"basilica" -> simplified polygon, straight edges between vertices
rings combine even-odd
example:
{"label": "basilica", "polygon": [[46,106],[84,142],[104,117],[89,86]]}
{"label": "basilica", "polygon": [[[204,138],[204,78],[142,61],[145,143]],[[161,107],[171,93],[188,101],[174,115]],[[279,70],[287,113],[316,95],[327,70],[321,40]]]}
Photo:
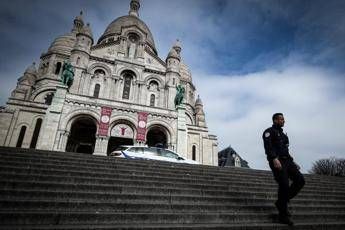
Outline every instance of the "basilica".
{"label": "basilica", "polygon": [[[40,57],[40,62],[36,67],[35,63],[29,66],[18,80],[16,88],[12,92],[5,106],[0,108],[0,145],[5,146],[90,154],[106,156],[120,145],[145,145],[152,146],[161,145],[176,152],[189,159],[195,160],[206,165],[218,165],[217,137],[208,132],[201,98],[197,96],[190,69],[183,61],[181,44],[178,40],[173,42],[168,56],[162,59],[158,55],[153,36],[148,27],[139,17],[140,0],[131,0],[128,15],[119,17],[110,23],[98,40],[94,40],[91,25],[84,23],[82,12],[73,21],[70,32],[56,38]],[[180,89],[183,89],[180,104],[175,101]],[[61,80],[67,76],[71,77],[65,82]],[[67,74],[69,64],[71,75]]]}

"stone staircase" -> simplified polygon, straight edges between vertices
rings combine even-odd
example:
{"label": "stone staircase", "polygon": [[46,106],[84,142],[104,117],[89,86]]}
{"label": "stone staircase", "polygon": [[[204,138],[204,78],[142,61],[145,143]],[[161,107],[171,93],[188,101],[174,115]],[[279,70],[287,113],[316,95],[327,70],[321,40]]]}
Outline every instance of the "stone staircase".
{"label": "stone staircase", "polygon": [[130,160],[71,153],[52,152],[0,147],[0,229],[206,229],[247,229],[251,230],[294,229],[308,230],[345,229],[345,178],[306,175],[306,185],[303,190],[290,204],[295,226],[290,227],[276,223],[277,213],[273,204],[276,199],[277,186],[270,172],[266,171],[237,168],[222,168],[207,166],[176,164],[164,162],[139,160]]}

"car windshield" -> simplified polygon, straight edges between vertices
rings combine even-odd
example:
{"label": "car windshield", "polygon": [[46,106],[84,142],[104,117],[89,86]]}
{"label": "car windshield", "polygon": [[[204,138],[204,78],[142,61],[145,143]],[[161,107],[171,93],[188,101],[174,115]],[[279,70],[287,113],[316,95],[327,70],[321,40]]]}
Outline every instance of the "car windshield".
{"label": "car windshield", "polygon": [[115,151],[122,151],[128,149],[128,147],[124,146],[120,146],[116,148]]}
{"label": "car windshield", "polygon": [[178,159],[180,156],[175,153],[170,151],[166,149],[163,149],[162,153],[161,154],[162,156],[171,158]]}
{"label": "car windshield", "polygon": [[142,147],[132,147],[127,150],[133,152],[138,153],[143,153],[144,148]]}
{"label": "car windshield", "polygon": [[169,158],[178,159],[179,157],[177,154],[171,151],[164,149],[157,149],[158,154],[161,156]]}

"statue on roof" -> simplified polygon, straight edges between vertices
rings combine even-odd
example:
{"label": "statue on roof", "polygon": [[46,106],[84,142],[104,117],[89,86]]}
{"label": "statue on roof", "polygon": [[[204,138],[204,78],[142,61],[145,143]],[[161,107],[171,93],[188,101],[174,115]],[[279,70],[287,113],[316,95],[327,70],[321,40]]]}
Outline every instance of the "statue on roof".
{"label": "statue on roof", "polygon": [[63,85],[70,87],[72,85],[74,78],[74,69],[69,60],[65,60],[63,66],[61,77],[61,82],[62,80]]}

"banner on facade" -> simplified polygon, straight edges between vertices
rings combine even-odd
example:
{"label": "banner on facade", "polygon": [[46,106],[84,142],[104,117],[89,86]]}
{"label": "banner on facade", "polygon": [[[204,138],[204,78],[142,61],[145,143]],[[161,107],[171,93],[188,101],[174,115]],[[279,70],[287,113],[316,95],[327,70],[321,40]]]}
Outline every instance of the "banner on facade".
{"label": "banner on facade", "polygon": [[98,135],[105,136],[109,135],[108,134],[109,124],[110,118],[112,111],[113,110],[109,107],[102,107],[101,110],[101,118],[99,124],[99,126]]}
{"label": "banner on facade", "polygon": [[144,112],[139,112],[138,115],[138,120],[137,135],[136,139],[141,142],[145,142],[146,138],[145,139],[146,129],[147,119],[148,113]]}

